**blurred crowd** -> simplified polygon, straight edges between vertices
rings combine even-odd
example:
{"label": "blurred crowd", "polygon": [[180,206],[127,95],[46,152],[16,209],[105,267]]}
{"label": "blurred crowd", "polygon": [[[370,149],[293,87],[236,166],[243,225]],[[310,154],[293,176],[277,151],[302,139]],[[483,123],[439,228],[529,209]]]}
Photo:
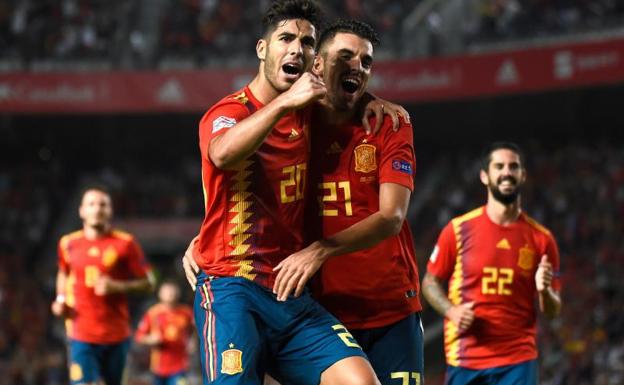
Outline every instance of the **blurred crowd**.
{"label": "blurred crowd", "polygon": [[[191,68],[214,66],[243,66],[253,62],[255,43],[260,33],[260,16],[270,0],[2,0],[0,6],[0,69],[62,70],[68,68],[102,69]],[[454,0],[448,1],[426,0],[340,0],[336,1],[320,1],[329,17],[353,17],[371,23],[381,36],[382,44],[377,51],[378,59],[460,53],[473,45],[571,33],[591,32],[606,28],[618,28],[624,25],[624,0],[542,0],[538,1],[516,0]]]}

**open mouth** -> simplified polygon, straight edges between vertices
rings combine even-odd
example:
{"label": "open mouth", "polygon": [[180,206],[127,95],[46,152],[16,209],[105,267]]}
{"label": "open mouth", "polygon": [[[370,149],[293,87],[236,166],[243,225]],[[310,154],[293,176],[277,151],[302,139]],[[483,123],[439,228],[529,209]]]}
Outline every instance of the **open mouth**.
{"label": "open mouth", "polygon": [[296,63],[287,63],[283,64],[282,69],[286,74],[291,75],[296,75],[300,74],[301,70],[301,65],[300,65]]}
{"label": "open mouth", "polygon": [[345,78],[341,80],[341,85],[344,91],[350,94],[352,94],[356,92],[359,88],[360,84],[359,80],[352,78]]}

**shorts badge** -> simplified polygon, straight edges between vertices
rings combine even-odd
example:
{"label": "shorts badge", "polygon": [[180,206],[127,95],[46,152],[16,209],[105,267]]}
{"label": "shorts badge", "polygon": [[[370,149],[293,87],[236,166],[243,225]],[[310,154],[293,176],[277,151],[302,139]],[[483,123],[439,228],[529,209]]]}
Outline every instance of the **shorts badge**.
{"label": "shorts badge", "polygon": [[222,352],[222,364],[221,373],[232,375],[243,372],[242,363],[242,351],[237,349],[233,349],[234,344],[229,344],[230,349]]}
{"label": "shorts badge", "polygon": [[78,363],[72,362],[70,366],[70,373],[69,373],[71,382],[72,381],[78,381],[82,380],[83,376],[83,372],[81,367]]}
{"label": "shorts badge", "polygon": [[534,264],[534,259],[535,251],[526,245],[519,249],[519,253],[518,264],[519,267],[525,270],[531,270]]}
{"label": "shorts badge", "polygon": [[354,149],[355,161],[355,172],[369,173],[377,169],[376,157],[375,156],[376,148],[374,145],[366,144],[360,144]]}

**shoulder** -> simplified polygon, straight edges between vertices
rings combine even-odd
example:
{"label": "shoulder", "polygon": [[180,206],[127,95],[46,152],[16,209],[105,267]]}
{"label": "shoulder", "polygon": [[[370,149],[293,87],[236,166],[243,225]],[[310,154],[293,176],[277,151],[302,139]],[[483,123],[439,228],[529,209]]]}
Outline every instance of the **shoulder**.
{"label": "shoulder", "polygon": [[79,239],[83,237],[83,230],[78,230],[73,232],[72,232],[62,236],[59,241],[59,245],[64,248],[71,242],[77,239]]}
{"label": "shoulder", "polygon": [[531,217],[527,214],[523,212],[521,215],[524,220],[532,230],[547,237],[552,238],[552,234],[549,229],[544,226],[538,222],[538,221]]}
{"label": "shoulder", "polygon": [[484,212],[484,206],[474,209],[454,218],[449,222],[453,226],[459,226],[466,223],[474,220],[482,216]]}
{"label": "shoulder", "polygon": [[245,90],[241,90],[236,93],[234,93],[225,97],[215,104],[205,113],[200,121],[200,125],[204,125],[210,123],[217,128],[220,124],[225,128],[228,124],[232,125],[236,124],[236,119],[240,119],[249,115],[257,108],[255,106],[250,100]]}
{"label": "shoulder", "polygon": [[112,228],[110,235],[112,238],[120,240],[125,242],[128,243],[136,242],[135,237],[131,234],[125,231],[115,228],[113,230]]}

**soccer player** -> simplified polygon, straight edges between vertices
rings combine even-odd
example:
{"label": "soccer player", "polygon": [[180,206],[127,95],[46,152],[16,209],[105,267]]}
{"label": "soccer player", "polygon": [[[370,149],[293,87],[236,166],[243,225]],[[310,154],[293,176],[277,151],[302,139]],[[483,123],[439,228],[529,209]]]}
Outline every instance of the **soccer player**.
{"label": "soccer player", "polygon": [[186,384],[186,375],[189,365],[189,348],[192,343],[193,325],[193,311],[190,306],[179,303],[180,289],[174,282],[166,281],[160,286],[158,294],[159,302],[149,308],[141,320],[135,335],[135,341],[151,347],[150,364],[150,369],[154,376],[154,385],[179,385]]}
{"label": "soccer player", "polygon": [[113,211],[110,195],[102,187],[91,187],[84,192],[79,210],[83,225],[83,229],[61,237],[58,247],[58,271],[56,279],[56,298],[51,307],[54,315],[64,318],[69,342],[69,376],[72,384],[96,384],[117,385],[121,384],[130,338],[129,312],[126,294],[130,292],[149,292],[153,287],[152,275],[141,248],[132,235],[113,228],[110,223]]}
{"label": "soccer player", "polygon": [[323,130],[314,134],[311,157],[319,161],[311,164],[310,181],[317,194],[309,200],[315,203],[305,230],[313,236],[315,229],[321,230],[321,239],[284,260],[275,269],[279,271],[274,289],[279,299],[285,300],[289,294],[300,295],[307,280],[321,267],[313,285],[315,297],[348,328],[366,353],[381,383],[385,385],[420,384],[423,379],[423,333],[420,320],[419,281],[412,236],[405,218],[413,185],[415,162],[411,125],[402,120],[398,132],[393,132],[390,119],[386,118],[378,135],[366,135],[356,114],[370,76],[373,62],[373,46],[380,42],[369,24],[351,20],[339,20],[328,27],[319,38],[317,59],[313,71],[321,74],[328,92],[314,112],[313,126]]}
{"label": "soccer player", "polygon": [[209,109],[200,122],[200,148],[206,213],[197,243],[199,273],[195,301],[195,319],[200,339],[200,353],[204,383],[258,384],[263,380],[270,348],[274,376],[280,381],[301,384],[374,384],[379,383],[364,354],[345,327],[307,295],[279,302],[271,291],[276,275],[273,269],[281,260],[302,247],[305,184],[309,154],[309,111],[302,108],[325,96],[325,85],[319,77],[308,72],[315,53],[318,7],[310,0],[284,0],[272,3],[264,18],[264,32],[255,49],[260,60],[258,73],[248,86],[225,98]]}
{"label": "soccer player", "polygon": [[[534,301],[537,296],[540,311],[550,319],[560,313],[559,253],[555,240],[549,231],[521,210],[520,191],[526,179],[524,156],[517,145],[509,142],[499,142],[489,145],[484,154],[479,179],[487,187],[487,204],[451,220],[444,228],[431,255],[423,282],[423,294],[435,310],[445,317],[444,336],[447,366],[446,385],[471,384],[537,384],[536,312]],[[448,281],[448,296],[443,289],[443,283]]]}

